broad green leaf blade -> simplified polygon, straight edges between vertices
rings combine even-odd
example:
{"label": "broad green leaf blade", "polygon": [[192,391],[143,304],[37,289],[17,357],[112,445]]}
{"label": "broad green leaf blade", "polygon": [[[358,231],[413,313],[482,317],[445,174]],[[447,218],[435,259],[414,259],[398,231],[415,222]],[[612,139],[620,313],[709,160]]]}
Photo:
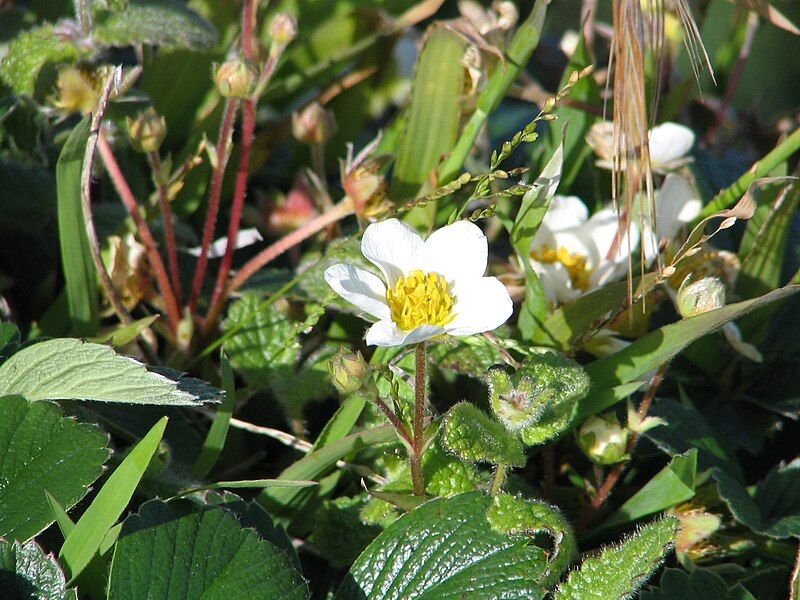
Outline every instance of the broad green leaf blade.
{"label": "broad green leaf blade", "polygon": [[286,554],[268,541],[260,539],[255,530],[243,528],[231,512],[221,507],[195,511],[189,503],[151,501],[143,505],[139,513],[126,519],[114,552],[109,583],[108,600],[129,600],[135,598],[168,598],[172,600],[219,599],[248,597],[266,600],[304,600],[308,598],[308,588],[301,575],[295,570]]}
{"label": "broad green leaf blade", "polygon": [[55,65],[64,62],[71,62],[77,59],[79,55],[79,51],[76,45],[69,42],[56,35],[52,25],[47,24],[21,33],[9,43],[7,53],[0,65],[0,78],[17,94],[33,96],[36,91],[38,78],[41,70],[46,65],[51,64]]}
{"label": "broad green leaf blade", "polygon": [[493,419],[474,405],[467,402],[460,402],[451,408],[444,418],[441,436],[441,444],[449,452],[460,458],[472,462],[483,462],[497,465],[502,464],[517,467],[523,467],[527,460],[522,444],[516,436],[508,432],[501,423]]}
{"label": "broad green leaf blade", "polygon": [[617,546],[606,548],[598,555],[586,558],[578,569],[571,572],[566,581],[560,585],[553,596],[554,600],[620,600],[631,597],[647,580],[672,548],[678,527],[678,521],[673,517],[667,517],[641,527],[635,534]]}
{"label": "broad green leaf blade", "polygon": [[[284,470],[278,478],[282,480],[318,480],[334,466],[336,462],[351,452],[377,444],[393,442],[397,440],[396,434],[393,428],[389,426],[381,426],[351,434],[310,453]],[[258,496],[257,501],[274,515],[290,511],[301,490],[295,489],[266,489]]]}
{"label": "broad green leaf blade", "polygon": [[629,499],[608,519],[589,535],[595,535],[657,513],[689,500],[695,495],[695,483],[697,464],[697,450],[693,449],[684,454],[674,456],[670,463],[641,488]]}
{"label": "broad green leaf blade", "polygon": [[544,321],[547,309],[543,288],[530,263],[530,245],[547,211],[560,182],[563,166],[563,142],[557,148],[530,190],[525,193],[510,233],[511,242],[524,269],[526,282],[526,291],[518,322],[519,327],[524,339],[531,339]]}
{"label": "broad green leaf blade", "polygon": [[[612,315],[625,306],[628,292],[627,282],[622,281],[610,284],[587,294],[559,308],[549,315],[534,337],[536,343],[566,352],[581,346],[584,338],[600,320]],[[659,277],[655,272],[633,280],[634,297],[640,297],[650,290]]]}
{"label": "broad green leaf blade", "polygon": [[200,50],[208,49],[216,43],[218,36],[214,26],[184,4],[176,0],[132,0],[123,11],[102,14],[96,19],[93,36],[100,45],[109,46],[129,46],[143,44]]}
{"label": "broad green leaf blade", "polygon": [[666,568],[663,573],[657,587],[650,587],[640,593],[639,600],[711,600],[755,600],[754,596],[740,585],[735,586],[729,590],[723,578],[708,569],[694,568],[690,574],[679,569]]}
{"label": "broad green leaf blade", "polygon": [[33,541],[23,545],[18,542],[10,542],[0,538],[0,587],[4,598],[19,600],[68,600],[76,598],[74,590],[67,590],[65,577],[52,555],[45,555],[42,549]]}
{"label": "broad green leaf blade", "polygon": [[116,354],[112,349],[104,345],[84,343],[76,339],[65,338],[47,340],[24,348],[13,355],[0,366],[0,394],[20,394],[30,401],[68,399],[155,405],[194,405],[216,400],[217,391],[190,378],[175,380],[147,369],[144,365],[131,358]]}
{"label": "broad green leaf blade", "polygon": [[63,148],[56,167],[58,206],[59,239],[69,312],[73,333],[79,336],[93,335],[98,327],[97,273],[92,259],[84,221],[81,197],[81,175],[84,153],[90,129],[90,120],[87,116],[73,130]]}
{"label": "broad green leaf blade", "polygon": [[365,504],[364,496],[353,498],[343,497],[324,501],[318,510],[315,520],[311,539],[318,550],[331,564],[338,568],[346,568],[350,566],[367,546],[371,542],[381,533],[382,529],[379,525],[362,523],[360,512]]}
{"label": "broad green leaf blade", "polygon": [[167,418],[163,417],[151,430],[129,453],[106,481],[94,499],[66,538],[59,555],[74,580],[88,564],[100,547],[107,533],[118,520],[129,503],[163,436],[167,423]]}
{"label": "broad green leaf blade", "polygon": [[18,396],[0,397],[0,506],[0,536],[10,539],[28,540],[48,527],[54,519],[45,495],[47,489],[65,508],[70,508],[86,495],[88,487],[102,474],[102,466],[108,457],[108,438],[94,425],[78,423],[73,419],[63,418],[57,405],[49,402],[30,403]]}
{"label": "broad green leaf blade", "polygon": [[800,286],[787,286],[760,297],[730,305],[667,325],[644,336],[623,350],[609,357],[598,360],[588,365],[586,369],[592,380],[592,388],[599,390],[620,385],[640,377],[645,373],[659,366],[676,355],[693,341],[720,328],[726,323],[736,319],[760,307],[789,296],[800,290]]}
{"label": "broad green leaf blade", "polygon": [[720,469],[715,469],[712,474],[716,480],[720,497],[725,501],[736,520],[758,533],[775,538],[786,538],[800,536],[800,459],[796,459],[787,465],[777,467],[770,472],[765,479],[758,483],[752,493],[735,477]]}
{"label": "broad green leaf blade", "polygon": [[461,113],[461,95],[463,90],[465,71],[462,60],[466,45],[460,36],[445,27],[436,26],[427,39],[418,61],[412,86],[411,103],[405,116],[407,123],[399,144],[393,175],[391,197],[400,200],[416,197],[443,156],[452,148],[457,139]]}
{"label": "broad green leaf blade", "polygon": [[355,562],[337,595],[337,600],[403,600],[409,598],[462,598],[467,599],[512,598],[539,599],[544,594],[540,581],[546,570],[545,553],[531,544],[525,535],[512,536],[493,530],[485,516],[492,499],[479,493],[468,493],[445,499],[432,500],[400,518],[373,541]]}
{"label": "broad green leaf blade", "polygon": [[224,351],[220,351],[220,364],[222,385],[225,395],[224,399],[217,411],[193,470],[194,477],[203,478],[212,470],[223,450],[236,399],[235,381],[232,369]]}

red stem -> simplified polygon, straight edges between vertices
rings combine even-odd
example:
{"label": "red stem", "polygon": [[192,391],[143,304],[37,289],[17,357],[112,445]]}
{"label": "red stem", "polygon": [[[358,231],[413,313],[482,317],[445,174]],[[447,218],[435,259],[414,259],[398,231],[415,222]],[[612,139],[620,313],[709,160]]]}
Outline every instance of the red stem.
{"label": "red stem", "polygon": [[216,148],[217,152],[217,163],[212,175],[208,204],[201,245],[201,250],[195,270],[188,306],[192,314],[196,314],[196,305],[205,276],[208,260],[208,250],[211,244],[217,219],[222,185],[227,164],[230,154],[230,146],[229,142],[238,106],[238,100],[234,98],[227,98]]}
{"label": "red stem", "polygon": [[165,241],[174,295],[179,303],[182,295],[177,255],[177,251],[173,221],[168,193],[167,185],[163,182],[163,165],[157,152],[153,152],[148,154],[154,173],[157,183],[157,189],[164,225]]}
{"label": "red stem", "polygon": [[155,241],[147,224],[139,212],[139,208],[135,198],[121,170],[105,137],[101,131],[98,136],[98,148],[104,164],[116,190],[128,212],[134,221],[141,240],[145,247],[149,262],[153,270],[159,290],[164,300],[168,320],[171,332],[175,334],[180,320],[180,310],[163,261],[158,251]]}

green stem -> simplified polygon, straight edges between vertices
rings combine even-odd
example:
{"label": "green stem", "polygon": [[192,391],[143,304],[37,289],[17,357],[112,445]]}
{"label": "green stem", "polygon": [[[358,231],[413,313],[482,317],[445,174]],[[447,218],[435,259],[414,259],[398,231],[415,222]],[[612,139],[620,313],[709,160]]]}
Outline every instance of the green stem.
{"label": "green stem", "polygon": [[537,0],[528,18],[519,26],[506,51],[504,61],[500,63],[485,88],[479,95],[476,108],[463,130],[457,143],[439,170],[440,174],[438,184],[443,185],[454,179],[463,165],[489,115],[495,111],[509,88],[516,80],[527,63],[540,40],[547,6],[551,0]]}
{"label": "green stem", "polygon": [[422,470],[422,455],[425,447],[424,432],[424,418],[426,395],[426,361],[425,342],[421,342],[416,345],[415,352],[415,397],[412,446],[409,458],[411,471],[414,494],[420,496],[425,495],[425,485]]}
{"label": "green stem", "polygon": [[508,473],[508,465],[500,464],[496,466],[490,481],[488,492],[490,496],[494,496],[501,492],[504,483]]}
{"label": "green stem", "polygon": [[691,224],[691,227],[695,227],[704,219],[715,213],[728,207],[744,195],[749,187],[755,180],[766,176],[782,162],[787,159],[800,148],[800,128],[798,128],[755,164],[732,185],[720,193],[706,206]]}

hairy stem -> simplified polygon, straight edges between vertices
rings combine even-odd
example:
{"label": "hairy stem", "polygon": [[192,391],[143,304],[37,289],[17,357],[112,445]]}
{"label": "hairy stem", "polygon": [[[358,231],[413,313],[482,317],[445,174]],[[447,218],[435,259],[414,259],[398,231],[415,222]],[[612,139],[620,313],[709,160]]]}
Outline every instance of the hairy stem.
{"label": "hairy stem", "polygon": [[424,418],[426,399],[426,353],[425,342],[419,342],[415,348],[415,397],[413,427],[413,436],[410,457],[410,464],[413,488],[414,494],[420,496],[425,494],[425,485],[422,470],[422,455],[425,447],[424,432]]}
{"label": "hairy stem", "polygon": [[407,429],[397,416],[382,399],[376,397],[375,402],[378,407],[384,414],[397,431],[398,435],[407,443],[412,446],[413,442],[412,439]]}
{"label": "hairy stem", "polygon": [[154,239],[147,223],[140,213],[138,204],[114,156],[111,148],[101,131],[99,131],[97,141],[99,151],[105,166],[114,186],[124,205],[135,224],[140,238],[145,247],[148,260],[154,273],[158,287],[164,302],[170,331],[174,334],[180,321],[180,312],[175,294],[163,261],[159,253]]}
{"label": "hairy stem", "polygon": [[508,472],[508,466],[503,464],[498,464],[495,468],[490,481],[488,492],[490,496],[494,496],[498,494],[502,491],[502,487],[506,479]]}
{"label": "hairy stem", "polygon": [[208,261],[208,251],[211,244],[217,219],[222,185],[227,164],[230,154],[230,140],[239,102],[236,98],[227,98],[216,147],[217,161],[212,174],[208,203],[201,245],[201,250],[195,270],[188,305],[191,312],[195,315],[197,302],[205,275]]}
{"label": "hairy stem", "polygon": [[159,201],[164,225],[165,241],[170,272],[174,293],[179,302],[182,294],[178,264],[176,243],[174,231],[173,219],[165,176],[163,172],[163,165],[158,152],[149,152],[148,159],[152,169],[156,183]]}

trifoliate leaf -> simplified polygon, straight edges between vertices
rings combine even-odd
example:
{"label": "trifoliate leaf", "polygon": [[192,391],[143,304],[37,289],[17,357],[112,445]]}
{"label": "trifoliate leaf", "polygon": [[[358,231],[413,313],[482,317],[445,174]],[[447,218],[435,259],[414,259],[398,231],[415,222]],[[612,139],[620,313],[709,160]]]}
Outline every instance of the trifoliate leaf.
{"label": "trifoliate leaf", "polygon": [[445,416],[442,432],[441,443],[446,450],[459,457],[472,462],[485,462],[520,467],[525,465],[527,459],[522,446],[517,438],[505,430],[502,424],[494,420],[470,403],[462,402],[452,407]]}
{"label": "trifoliate leaf", "polygon": [[629,598],[642,586],[655,570],[673,545],[678,527],[678,521],[673,517],[667,517],[641,527],[637,532],[620,544],[604,549],[600,554],[585,559],[578,569],[571,572],[567,579],[559,586],[553,596],[554,600],[620,600]]}
{"label": "trifoliate leaf", "polygon": [[71,600],[77,598],[74,590],[67,589],[65,577],[52,555],[45,555],[41,548],[33,541],[23,545],[18,542],[10,542],[0,538],[0,587],[3,591],[3,597],[19,600]]}

